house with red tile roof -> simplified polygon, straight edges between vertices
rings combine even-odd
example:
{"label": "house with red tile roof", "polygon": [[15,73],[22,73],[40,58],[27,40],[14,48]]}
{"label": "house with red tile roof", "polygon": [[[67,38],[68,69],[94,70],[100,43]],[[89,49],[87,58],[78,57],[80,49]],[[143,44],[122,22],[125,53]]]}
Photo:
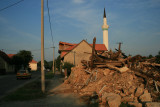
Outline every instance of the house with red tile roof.
{"label": "house with red tile roof", "polygon": [[0,52],[0,74],[13,73],[15,72],[15,67],[12,63],[11,59],[10,58],[5,52],[1,51]]}
{"label": "house with red tile roof", "polygon": [[15,55],[17,54],[7,54],[9,58],[11,58]]}
{"label": "house with red tile roof", "polygon": [[[83,40],[79,43],[77,44],[73,43],[75,44],[63,42],[60,41],[59,44],[59,51],[61,58],[62,61],[65,62],[69,62],[75,65],[79,64],[81,61],[82,60],[89,60],[90,57],[92,52],[92,48],[93,44],[89,44],[87,41]],[[95,44],[95,50],[98,52],[102,52],[107,51],[107,49],[104,44]]]}
{"label": "house with red tile roof", "polygon": [[32,59],[33,60],[29,62],[29,67],[30,67],[32,71],[36,71],[37,69],[37,61],[36,61]]}

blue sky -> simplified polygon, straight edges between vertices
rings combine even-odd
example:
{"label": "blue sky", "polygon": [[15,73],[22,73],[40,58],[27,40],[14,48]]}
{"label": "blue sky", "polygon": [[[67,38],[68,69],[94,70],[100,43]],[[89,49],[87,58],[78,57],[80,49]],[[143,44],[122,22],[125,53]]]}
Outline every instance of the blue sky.
{"label": "blue sky", "polygon": [[[74,43],[78,43],[85,38],[90,44],[95,36],[97,39],[96,43],[102,44],[103,40],[103,35],[101,27],[103,23],[103,14],[104,6],[106,9],[106,14],[109,27],[109,47],[113,50],[118,47],[118,42],[123,42],[122,51],[128,55],[135,55],[139,54],[147,56],[150,54],[155,55],[160,51],[160,0],[49,0],[50,11],[54,43],[56,48],[55,50],[56,58],[58,55],[58,45],[59,41]],[[14,6],[0,12],[0,50],[4,49],[4,52],[13,54],[18,52],[20,50],[31,50],[35,60],[39,61],[41,56],[40,52],[41,44],[41,0],[24,0],[24,1]],[[52,39],[50,33],[48,18],[46,0],[44,0],[44,14],[45,44],[45,58],[47,61],[51,61],[53,57],[53,53],[52,44]],[[1,9],[20,0],[0,0],[0,9]]]}

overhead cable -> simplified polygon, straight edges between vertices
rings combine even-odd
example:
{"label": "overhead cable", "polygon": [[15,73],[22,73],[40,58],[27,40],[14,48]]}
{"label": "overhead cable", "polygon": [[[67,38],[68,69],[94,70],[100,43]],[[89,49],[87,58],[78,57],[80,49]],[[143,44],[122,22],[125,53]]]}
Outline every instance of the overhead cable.
{"label": "overhead cable", "polygon": [[8,6],[1,9],[0,10],[1,11],[2,11],[15,5],[16,5],[21,2],[25,0],[21,0],[17,2]]}
{"label": "overhead cable", "polygon": [[47,3],[48,15],[50,27],[51,36],[52,40],[53,46],[54,47],[53,35],[52,30],[51,22],[49,9],[48,0],[47,1]]}

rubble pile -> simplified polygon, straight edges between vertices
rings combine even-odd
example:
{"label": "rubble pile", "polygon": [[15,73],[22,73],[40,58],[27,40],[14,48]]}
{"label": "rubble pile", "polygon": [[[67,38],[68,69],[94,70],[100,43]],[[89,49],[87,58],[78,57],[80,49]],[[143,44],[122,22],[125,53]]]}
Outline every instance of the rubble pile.
{"label": "rubble pile", "polygon": [[105,52],[101,53],[97,53],[94,48],[95,41],[94,39],[92,53],[90,60],[90,61],[81,60],[82,63],[77,66],[76,66],[71,69],[71,73],[68,79],[64,81],[64,84],[70,84],[75,93],[77,93],[82,96],[90,96],[89,99],[91,104],[96,102],[102,104],[108,104],[108,106],[113,107],[119,107],[122,102],[139,107],[145,106],[149,105],[158,106],[160,105],[160,103],[154,103],[160,101],[160,95],[159,91],[160,85],[160,65],[155,63],[147,62],[142,57],[138,55],[134,57],[128,57],[123,53],[122,53],[120,49],[120,44],[118,50],[116,49],[117,52],[112,52],[112,50]]}
{"label": "rubble pile", "polygon": [[82,96],[89,95],[87,96],[92,96],[93,92],[96,92],[99,97],[99,101],[102,103],[105,103],[106,101],[106,97],[103,97],[106,95],[110,93],[112,93],[117,94],[120,98],[121,99],[120,102],[132,102],[132,105],[134,105],[134,103],[139,104],[139,100],[143,102],[149,101],[150,103],[152,100],[151,95],[148,91],[148,90],[143,83],[144,83],[144,81],[143,79],[136,76],[135,75],[133,71],[129,70],[127,72],[121,73],[115,72],[115,70],[111,70],[107,68],[102,69],[98,68],[94,69],[95,70],[83,69],[85,68],[81,65],[75,66],[77,67],[72,68],[72,71],[69,77],[64,83],[66,84],[70,84],[74,90],[74,92],[76,92],[80,94]]}
{"label": "rubble pile", "polygon": [[92,94],[94,91],[100,94],[104,92],[109,92],[118,93],[116,94],[121,93],[127,95],[129,95],[128,89],[132,88],[134,89],[140,85],[142,80],[136,77],[133,73],[134,72],[129,71],[121,74],[114,71],[115,70],[105,69],[94,69],[93,71],[89,70],[83,69],[83,67],[79,65],[73,68],[69,78],[64,82],[72,85],[74,89],[80,90],[82,94]]}

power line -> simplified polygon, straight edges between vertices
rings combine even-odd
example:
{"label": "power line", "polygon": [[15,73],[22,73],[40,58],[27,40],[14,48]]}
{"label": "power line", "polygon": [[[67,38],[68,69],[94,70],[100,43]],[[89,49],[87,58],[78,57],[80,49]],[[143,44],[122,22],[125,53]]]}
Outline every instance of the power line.
{"label": "power line", "polygon": [[50,29],[52,40],[53,46],[54,48],[54,43],[53,39],[52,28],[51,24],[50,15],[48,3],[48,0],[47,1],[47,3],[48,15],[50,27]]}
{"label": "power line", "polygon": [[21,0],[17,2],[8,6],[4,8],[0,9],[0,11],[2,11],[8,8],[18,4],[19,3],[25,0]]}

